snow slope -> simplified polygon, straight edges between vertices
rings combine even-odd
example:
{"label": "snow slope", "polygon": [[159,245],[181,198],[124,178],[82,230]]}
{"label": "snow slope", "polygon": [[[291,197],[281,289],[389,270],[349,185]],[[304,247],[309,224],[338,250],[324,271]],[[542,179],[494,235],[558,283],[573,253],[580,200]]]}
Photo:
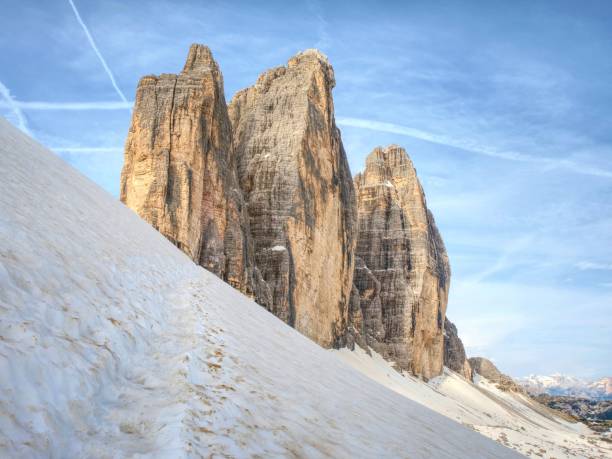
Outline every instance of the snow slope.
{"label": "snow slope", "polygon": [[197,457],[213,455],[231,457],[498,458],[515,457],[515,452],[375,382],[298,333],[211,274],[198,267],[136,215],[48,151],[0,118],[0,393],[0,457]]}
{"label": "snow slope", "polygon": [[366,375],[409,399],[428,407],[530,457],[561,458],[612,458],[612,447],[581,423],[571,423],[553,415],[552,411],[521,394],[504,392],[484,378],[477,377],[477,383],[473,384],[446,368],[444,374],[426,383],[409,375],[401,374],[392,368],[391,364],[374,352],[371,356],[359,348],[354,351],[344,349],[332,352]]}

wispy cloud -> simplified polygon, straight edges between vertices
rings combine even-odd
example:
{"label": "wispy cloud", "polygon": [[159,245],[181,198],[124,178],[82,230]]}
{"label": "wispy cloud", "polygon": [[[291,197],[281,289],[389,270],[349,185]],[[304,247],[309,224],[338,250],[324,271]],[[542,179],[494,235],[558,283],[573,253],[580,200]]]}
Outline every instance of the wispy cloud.
{"label": "wispy cloud", "polygon": [[98,48],[88,28],[82,19],[73,1],[74,0],[68,0],[78,22],[84,31],[91,46],[98,57],[114,88],[117,93],[123,102],[127,103],[127,99],[121,90],[118,86],[112,73],[104,58]]}
{"label": "wispy cloud", "polygon": [[601,270],[608,271],[612,270],[612,264],[605,263],[601,263],[585,261],[582,261],[578,263],[577,262],[576,267],[580,270],[584,271],[591,270]]}
{"label": "wispy cloud", "polygon": [[475,141],[455,139],[425,131],[391,123],[358,118],[338,117],[336,121],[339,125],[366,129],[397,134],[411,137],[437,144],[460,149],[468,152],[505,160],[539,164],[552,169],[559,168],[580,174],[608,178],[612,178],[612,171],[588,165],[579,164],[574,161],[543,156],[537,156],[511,151],[499,151]]}
{"label": "wispy cloud", "polygon": [[21,110],[49,111],[60,110],[76,111],[81,110],[114,110],[131,109],[133,105],[133,101],[125,101],[121,102],[109,101],[75,102],[56,102],[34,101],[17,101],[13,99],[10,103],[6,101],[4,102],[0,101],[0,108],[17,108]]}
{"label": "wispy cloud", "polygon": [[0,95],[4,101],[4,108],[8,108],[12,111],[17,122],[17,124],[20,130],[29,135],[32,136],[31,132],[30,132],[28,127],[26,118],[18,104],[13,98],[8,88],[0,81]]}
{"label": "wispy cloud", "polygon": [[49,147],[49,149],[58,153],[81,154],[93,154],[114,153],[123,152],[123,148],[119,147]]}
{"label": "wispy cloud", "polygon": [[526,234],[510,242],[504,249],[502,253],[493,265],[468,279],[468,282],[478,284],[490,276],[500,272],[512,266],[517,257],[515,256],[522,251],[531,247],[535,237],[535,234]]}
{"label": "wispy cloud", "polygon": [[316,20],[317,42],[314,44],[315,48],[319,48],[325,50],[329,48],[331,44],[331,40],[328,31],[328,23],[323,15],[321,6],[317,0],[311,0],[307,2],[308,9],[314,16]]}

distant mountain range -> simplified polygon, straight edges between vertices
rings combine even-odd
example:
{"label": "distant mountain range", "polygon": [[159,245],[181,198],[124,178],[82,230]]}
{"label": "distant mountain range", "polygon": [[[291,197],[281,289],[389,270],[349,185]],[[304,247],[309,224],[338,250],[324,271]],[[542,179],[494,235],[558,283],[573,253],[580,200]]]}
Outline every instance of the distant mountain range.
{"label": "distant mountain range", "polygon": [[554,374],[549,376],[533,375],[522,378],[515,378],[516,381],[526,389],[529,393],[534,395],[545,394],[556,396],[569,396],[600,400],[612,400],[612,377],[606,377],[595,380],[588,380],[560,374]]}

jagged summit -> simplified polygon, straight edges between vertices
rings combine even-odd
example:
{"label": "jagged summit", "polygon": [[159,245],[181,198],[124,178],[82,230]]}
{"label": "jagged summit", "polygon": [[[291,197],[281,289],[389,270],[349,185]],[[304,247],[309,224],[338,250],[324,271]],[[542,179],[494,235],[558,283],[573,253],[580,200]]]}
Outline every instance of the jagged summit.
{"label": "jagged summit", "polygon": [[196,73],[209,71],[213,69],[218,71],[218,66],[209,47],[201,44],[191,44],[189,51],[182,73]]}
{"label": "jagged summit", "polygon": [[416,178],[416,172],[412,161],[404,148],[396,144],[392,144],[385,147],[377,146],[366,156],[366,169],[355,176],[355,179],[359,178],[364,180],[367,169],[369,177],[379,176],[377,177],[386,177],[388,180],[394,176],[398,177],[412,177]]}
{"label": "jagged summit", "polygon": [[[322,74],[326,86],[330,89],[335,88],[335,80],[333,68],[328,59],[323,53],[316,49],[308,49],[298,53],[289,59],[286,66],[281,66],[270,69],[262,73],[254,86],[258,88],[261,92],[267,91],[273,81],[279,78],[291,78],[301,80],[305,88],[310,84],[315,74]],[[237,92],[233,98],[232,102],[241,94],[247,89],[244,89]]]}
{"label": "jagged summit", "polygon": [[412,164],[412,161],[404,148],[396,144],[391,144],[385,147],[380,146],[376,147],[370,152],[366,158],[366,164],[370,162],[383,162],[390,166],[407,163]]}
{"label": "jagged summit", "polygon": [[298,52],[295,56],[295,58],[304,57],[308,57],[312,56],[320,60],[321,60],[327,64],[329,64],[328,56],[323,53],[323,52],[316,48],[311,48]]}
{"label": "jagged summit", "polygon": [[287,68],[289,69],[303,65],[313,66],[322,68],[330,88],[334,88],[336,83],[333,68],[326,55],[317,49],[308,49],[298,53],[288,61]]}

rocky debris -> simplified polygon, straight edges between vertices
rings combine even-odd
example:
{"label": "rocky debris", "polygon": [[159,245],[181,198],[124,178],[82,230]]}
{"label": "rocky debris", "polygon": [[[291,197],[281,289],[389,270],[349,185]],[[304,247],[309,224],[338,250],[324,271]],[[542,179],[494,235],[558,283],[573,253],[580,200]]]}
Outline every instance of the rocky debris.
{"label": "rocky debris", "polygon": [[232,146],[232,131],[224,95],[222,74],[209,49],[201,45],[191,45],[185,67],[180,74],[163,74],[159,76],[145,76],[139,81],[131,125],[126,143],[124,164],[121,176],[121,200],[195,261],[262,304],[267,305],[271,302],[270,292],[253,262],[252,247],[243,199],[237,180],[235,157]]}
{"label": "rocky debris", "polygon": [[470,381],[472,380],[472,370],[469,362],[467,359],[464,346],[458,335],[457,327],[447,318],[446,318],[444,326],[444,366],[454,371]]}
{"label": "rocky debris", "polygon": [[384,148],[375,148],[367,158],[365,171],[355,176],[354,180],[357,197],[359,233],[356,251],[357,260],[353,284],[358,289],[366,343],[386,358],[395,362],[398,367],[428,379],[441,373],[443,364],[443,332],[450,276],[449,260],[432,215],[427,208],[424,194],[411,161],[403,148],[393,145]]}
{"label": "rocky debris", "polygon": [[351,294],[354,260],[353,254],[356,238],[356,205],[349,167],[339,132],[335,124],[332,90],[335,84],[333,69],[324,55],[315,50],[307,50],[290,59],[287,66],[270,70],[261,75],[254,86],[238,92],[231,101],[229,108],[240,184],[247,205],[250,227],[255,249],[255,261],[272,293],[271,312],[324,347],[335,345],[343,338],[347,325],[348,305]]}
{"label": "rocky debris", "polygon": [[546,394],[541,394],[533,397],[536,401],[573,419],[585,423],[592,429],[600,433],[607,433],[606,438],[612,439],[612,400],[592,399],[580,397],[564,396],[553,396]]}
{"label": "rocky debris", "polygon": [[526,394],[525,390],[514,381],[511,377],[500,372],[494,364],[488,359],[480,357],[476,357],[472,358],[469,358],[468,361],[471,367],[473,376],[480,375],[496,385],[501,390],[509,392],[516,392]]}
{"label": "rocky debris", "polygon": [[578,419],[607,420],[612,422],[612,400],[600,400],[577,397],[565,396],[553,396],[546,394],[541,394],[533,398],[550,407],[567,413]]}

